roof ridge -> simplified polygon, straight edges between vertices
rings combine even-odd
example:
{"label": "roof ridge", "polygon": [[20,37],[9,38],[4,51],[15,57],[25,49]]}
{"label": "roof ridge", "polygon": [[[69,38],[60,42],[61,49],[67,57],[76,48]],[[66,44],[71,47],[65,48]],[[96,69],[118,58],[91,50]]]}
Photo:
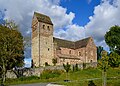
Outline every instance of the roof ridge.
{"label": "roof ridge", "polygon": [[67,39],[62,39],[54,37],[53,38],[65,41],[72,42],[74,43],[74,41],[66,40]]}
{"label": "roof ridge", "polygon": [[50,17],[44,14],[38,12],[34,12],[34,14],[42,15],[50,18]]}
{"label": "roof ridge", "polygon": [[53,25],[53,24],[49,16],[36,12],[34,12],[34,14],[39,22],[47,23]]}
{"label": "roof ridge", "polygon": [[68,48],[75,49],[83,47],[86,47],[89,41],[89,40],[91,37],[86,38],[81,40],[75,41],[71,41],[63,39],[52,37],[54,38],[53,41],[57,43],[59,47],[64,47]]}
{"label": "roof ridge", "polygon": [[65,41],[74,42],[74,43],[84,40],[92,38],[93,37],[89,37],[81,39],[76,41],[72,41],[70,40],[64,39],[53,37],[53,38]]}
{"label": "roof ridge", "polygon": [[75,41],[76,42],[88,39],[92,38],[90,37],[86,37],[88,38],[85,38]]}

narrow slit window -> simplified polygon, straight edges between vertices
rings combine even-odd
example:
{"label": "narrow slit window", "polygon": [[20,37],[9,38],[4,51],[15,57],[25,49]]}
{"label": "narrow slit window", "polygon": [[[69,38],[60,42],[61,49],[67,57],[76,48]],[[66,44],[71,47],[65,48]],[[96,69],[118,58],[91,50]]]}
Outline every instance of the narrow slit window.
{"label": "narrow slit window", "polygon": [[48,52],[50,50],[48,47]]}

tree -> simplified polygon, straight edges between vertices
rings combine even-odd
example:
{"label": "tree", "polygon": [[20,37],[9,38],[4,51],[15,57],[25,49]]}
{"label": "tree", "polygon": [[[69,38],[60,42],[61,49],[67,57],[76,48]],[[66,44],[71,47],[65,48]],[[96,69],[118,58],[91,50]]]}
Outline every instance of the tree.
{"label": "tree", "polygon": [[23,37],[19,31],[14,29],[15,28],[10,28],[4,25],[0,25],[0,69],[2,72],[2,76],[1,74],[2,78],[2,83],[6,82],[5,81],[5,77],[7,70],[11,69],[16,66],[19,67],[23,66],[24,64],[24,48],[23,41]]}
{"label": "tree", "polygon": [[86,67],[86,63],[83,63],[83,69],[87,68]]}
{"label": "tree", "polygon": [[70,69],[70,67],[71,65],[67,62],[66,66],[64,63],[63,66],[64,68],[67,74],[66,73],[66,78],[68,78],[68,73]]}
{"label": "tree", "polygon": [[78,64],[76,64],[75,67],[75,71],[78,71],[79,67],[78,69]]}
{"label": "tree", "polygon": [[103,51],[103,47],[99,46],[97,48],[97,59],[98,61],[101,57],[101,52]]}
{"label": "tree", "polygon": [[57,60],[57,58],[53,58],[52,61],[52,62],[54,65],[55,66],[56,66]]}
{"label": "tree", "polygon": [[99,61],[98,64],[98,66],[102,71],[103,82],[103,86],[106,86],[107,73],[107,70],[109,66],[108,64],[109,60],[107,52],[105,51],[106,50],[102,51],[102,57]]}
{"label": "tree", "polygon": [[118,53],[112,52],[111,52],[109,56],[109,65],[114,68],[115,67],[119,67],[120,61],[120,55],[116,54]]}
{"label": "tree", "polygon": [[105,41],[110,48],[110,50],[115,52],[119,54],[120,56],[120,27],[116,25],[112,27],[111,27],[109,31],[107,33],[106,31],[105,37]]}

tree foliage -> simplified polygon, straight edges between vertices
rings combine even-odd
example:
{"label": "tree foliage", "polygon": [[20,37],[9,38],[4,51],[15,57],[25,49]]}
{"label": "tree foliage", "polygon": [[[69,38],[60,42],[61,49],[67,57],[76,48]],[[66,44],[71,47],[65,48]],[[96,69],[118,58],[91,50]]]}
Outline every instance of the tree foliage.
{"label": "tree foliage", "polygon": [[68,73],[70,70],[71,65],[67,62],[66,66],[64,63],[63,66],[66,72],[66,78],[67,80],[64,80],[68,82],[68,77]]}
{"label": "tree foliage", "polygon": [[106,72],[109,66],[108,61],[109,63],[109,58],[106,51],[104,51],[106,50],[102,51],[102,57],[98,62],[98,67],[105,72]]}
{"label": "tree foliage", "polygon": [[97,59],[98,61],[101,57],[101,54],[103,50],[103,47],[99,46],[97,48]]}
{"label": "tree foliage", "polygon": [[103,86],[106,86],[107,76],[107,70],[109,67],[109,63],[108,65],[109,60],[108,53],[104,50],[103,52],[102,50],[101,56],[102,54],[102,58],[101,58],[98,63],[98,67],[102,70],[103,84]]}
{"label": "tree foliage", "polygon": [[78,64],[76,64],[75,67],[75,71],[78,71],[79,67],[78,69]]}
{"label": "tree foliage", "polygon": [[12,28],[10,28],[6,26],[0,25],[0,71],[2,71],[2,77],[4,77],[4,80],[2,81],[5,81],[5,75],[7,71],[7,70],[11,69],[16,66],[18,67],[23,66],[24,62],[24,48],[23,41],[23,37],[20,32]]}
{"label": "tree foliage", "polygon": [[55,66],[57,62],[57,58],[53,58],[52,61],[52,62],[54,65]]}
{"label": "tree foliage", "polygon": [[110,48],[110,50],[115,52],[119,54],[120,56],[120,27],[115,25],[116,26],[111,27],[109,31],[105,34],[105,41]]}
{"label": "tree foliage", "polygon": [[71,65],[67,62],[66,66],[64,63],[63,66],[64,68],[67,73],[69,72],[70,68]]}
{"label": "tree foliage", "polygon": [[119,67],[120,61],[120,55],[116,54],[118,53],[112,52],[111,52],[109,56],[109,65],[114,68],[115,67]]}

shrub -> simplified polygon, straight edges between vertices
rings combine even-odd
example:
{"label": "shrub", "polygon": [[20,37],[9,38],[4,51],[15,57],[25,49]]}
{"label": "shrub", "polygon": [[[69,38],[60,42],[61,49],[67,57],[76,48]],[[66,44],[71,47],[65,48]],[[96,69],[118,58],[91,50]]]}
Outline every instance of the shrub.
{"label": "shrub", "polygon": [[94,69],[96,68],[90,66],[85,69]]}
{"label": "shrub", "polygon": [[64,63],[63,66],[67,74],[69,72],[70,68],[71,65],[67,62],[66,66]]}
{"label": "shrub", "polygon": [[76,64],[75,67],[75,71],[78,71],[78,64]]}
{"label": "shrub", "polygon": [[41,75],[41,79],[47,79],[57,77],[58,77],[64,72],[61,70],[45,70],[41,73],[40,77]]}
{"label": "shrub", "polygon": [[86,67],[86,63],[83,63],[83,69],[87,68]]}
{"label": "shrub", "polygon": [[26,77],[20,77],[19,80],[22,81],[30,80],[37,79],[41,79],[37,76],[30,76]]}
{"label": "shrub", "polygon": [[73,66],[73,72],[76,71],[78,71],[79,70],[78,65],[78,64],[74,65]]}
{"label": "shrub", "polygon": [[96,86],[92,80],[88,82],[88,86]]}
{"label": "shrub", "polygon": [[57,60],[57,58],[53,58],[52,61],[52,62],[54,65],[55,66],[56,66]]}

